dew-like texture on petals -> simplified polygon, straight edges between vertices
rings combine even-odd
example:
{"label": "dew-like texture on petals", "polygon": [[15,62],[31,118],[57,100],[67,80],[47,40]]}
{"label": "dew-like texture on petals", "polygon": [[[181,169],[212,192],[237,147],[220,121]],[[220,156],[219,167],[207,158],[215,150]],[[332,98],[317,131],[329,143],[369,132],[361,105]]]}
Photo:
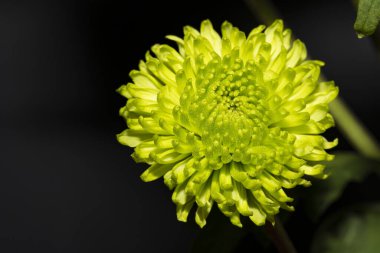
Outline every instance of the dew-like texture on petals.
{"label": "dew-like texture on petals", "polygon": [[319,78],[322,61],[306,60],[306,46],[299,40],[291,42],[291,30],[283,28],[283,22],[279,19],[267,28],[262,25],[252,30],[248,36],[228,22],[223,22],[220,34],[215,31],[210,21],[204,20],[199,31],[189,26],[184,27],[184,38],[170,35],[166,37],[178,44],[178,50],[168,45],[153,45],[151,53],[147,52],[145,61],[141,61],[138,70],[130,71],[132,82],[119,88],[119,93],[127,98],[127,103],[120,111],[129,128],[118,135],[119,142],[134,148],[133,159],[137,162],[147,163],[151,166],[141,175],[143,181],[152,181],[163,177],[165,184],[173,191],[172,200],[177,206],[177,219],[185,222],[191,209],[195,208],[195,220],[202,228],[214,204],[228,217],[234,225],[241,226],[240,215],[247,216],[257,225],[264,225],[267,219],[272,222],[279,209],[294,210],[289,204],[292,200],[284,190],[300,185],[309,186],[308,177],[325,178],[324,167],[320,162],[334,158],[324,150],[337,146],[337,140],[330,142],[320,135],[335,124],[327,105],[339,94],[334,82],[320,82]]}

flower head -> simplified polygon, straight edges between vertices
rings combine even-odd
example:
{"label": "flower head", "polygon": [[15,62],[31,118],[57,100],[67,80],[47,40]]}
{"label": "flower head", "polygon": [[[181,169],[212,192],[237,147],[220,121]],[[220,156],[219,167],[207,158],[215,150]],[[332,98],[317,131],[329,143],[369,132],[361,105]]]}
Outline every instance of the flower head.
{"label": "flower head", "polygon": [[177,218],[185,222],[192,207],[196,206],[195,220],[202,228],[206,223],[206,219],[214,203],[236,226],[241,226],[240,215],[247,216],[257,225],[263,225],[266,220],[273,221],[280,208],[294,210],[287,204],[293,200],[283,190],[300,185],[311,185],[305,176],[325,178],[324,167],[319,162],[334,158],[324,150],[336,146],[337,140],[330,142],[320,135],[335,123],[328,111],[328,105],[337,95],[338,89],[333,82],[319,82],[321,61],[306,60],[306,48],[300,40],[291,41],[291,30],[283,28],[283,22],[279,19],[267,28],[261,25],[252,30],[248,36],[228,22],[223,23],[220,35],[214,30],[210,21],[202,21],[200,31],[188,26],[184,27],[184,39],[174,36],[166,36],[177,43],[179,51],[167,45],[154,45],[152,49],[154,56],[147,52],[145,61],[140,62],[139,69],[130,73],[133,83],[121,86],[118,91],[128,99],[126,106],[121,108],[120,113],[126,120],[128,128],[118,135],[119,143],[135,148],[132,156],[136,162],[143,162],[151,165],[140,177],[145,181],[151,181],[163,177],[166,185],[173,190],[172,200],[177,206]]}

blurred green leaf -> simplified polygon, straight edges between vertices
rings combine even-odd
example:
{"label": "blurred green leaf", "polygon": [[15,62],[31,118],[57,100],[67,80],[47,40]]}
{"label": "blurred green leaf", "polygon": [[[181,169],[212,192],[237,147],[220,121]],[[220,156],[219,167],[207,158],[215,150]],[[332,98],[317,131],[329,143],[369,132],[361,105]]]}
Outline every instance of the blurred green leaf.
{"label": "blurred green leaf", "polygon": [[359,206],[349,209],[343,210],[327,218],[326,220],[317,231],[312,244],[311,253],[338,253],[342,252],[347,253],[376,253],[380,252],[380,203]]}
{"label": "blurred green leaf", "polygon": [[379,162],[359,155],[353,152],[337,152],[334,161],[326,163],[326,171],[331,175],[325,180],[313,181],[313,186],[305,190],[305,194],[302,201],[305,211],[312,220],[316,221],[326,210],[326,209],[338,199],[344,191],[348,183],[353,182],[361,182],[371,171],[380,171],[380,164]]}
{"label": "blurred green leaf", "polygon": [[380,0],[360,0],[359,2],[356,21],[355,20],[354,28],[359,38],[362,38],[366,36],[372,35],[375,31],[379,23],[380,19]]}

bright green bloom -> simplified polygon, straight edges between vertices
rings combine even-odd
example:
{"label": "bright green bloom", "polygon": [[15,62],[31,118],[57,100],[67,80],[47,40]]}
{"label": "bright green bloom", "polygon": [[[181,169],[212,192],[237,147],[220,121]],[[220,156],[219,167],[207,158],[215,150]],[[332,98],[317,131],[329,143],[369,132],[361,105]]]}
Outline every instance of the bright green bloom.
{"label": "bright green bloom", "polygon": [[322,61],[305,60],[307,54],[304,44],[298,40],[291,42],[291,31],[283,28],[283,22],[279,19],[266,29],[262,24],[251,31],[248,36],[225,21],[221,27],[222,37],[214,30],[210,21],[202,21],[200,31],[188,26],[184,27],[184,38],[166,36],[178,44],[178,51],[167,45],[155,45],[151,48],[155,56],[147,52],[145,61],[140,62],[139,69],[130,73],[133,83],[121,86],[118,91],[129,100],[120,111],[129,128],[118,135],[119,143],[135,148],[132,156],[136,162],[143,162],[151,165],[140,177],[145,181],[153,181],[163,176],[165,184],[173,191],[172,199],[177,206],[177,216],[180,221],[186,221],[191,208],[196,204],[195,220],[202,228],[206,223],[206,219],[214,203],[236,226],[241,226],[240,215],[247,216],[257,225],[263,225],[266,220],[273,221],[280,208],[294,210],[287,203],[293,201],[283,190],[300,185],[311,185],[304,175],[325,178],[324,166],[317,162],[333,159],[325,150],[336,146],[337,140],[329,142],[319,134],[334,125],[334,120],[328,112],[328,105],[337,95],[338,89],[333,82],[318,82]]}

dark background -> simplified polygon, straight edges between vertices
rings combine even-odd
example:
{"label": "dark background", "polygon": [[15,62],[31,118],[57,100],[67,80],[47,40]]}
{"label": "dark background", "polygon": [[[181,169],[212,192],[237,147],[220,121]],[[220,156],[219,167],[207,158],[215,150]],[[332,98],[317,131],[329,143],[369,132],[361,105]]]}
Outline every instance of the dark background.
{"label": "dark background", "polygon": [[[182,35],[182,27],[188,24],[198,28],[203,19],[209,18],[217,29],[225,19],[247,32],[258,23],[242,0],[204,1],[178,1],[174,3],[162,1],[102,1],[98,0],[76,1],[72,0],[62,1],[41,0],[31,1],[1,0],[0,5],[0,146],[0,252],[189,252],[200,230],[193,222],[193,215],[189,215],[190,223],[181,223],[176,220],[175,207],[171,202],[170,193],[161,180],[147,184],[138,179],[146,165],[136,165],[129,156],[132,150],[117,143],[115,136],[125,128],[124,122],[118,115],[118,110],[126,101],[114,91],[129,80],[128,74],[154,43],[166,43],[164,36],[168,34]],[[351,1],[314,0],[310,1],[279,1],[275,2],[287,24],[306,44],[311,55],[326,62],[324,73],[340,86],[341,95],[352,109],[376,136],[380,139],[378,117],[380,109],[379,92],[380,68],[378,54],[369,39],[358,40],[352,28],[355,14]],[[295,245],[306,252],[307,244],[298,236]],[[240,249],[249,248],[249,239],[242,238]],[[346,141],[341,137],[341,149],[351,149]],[[240,233],[237,228],[231,228],[236,233]]]}

